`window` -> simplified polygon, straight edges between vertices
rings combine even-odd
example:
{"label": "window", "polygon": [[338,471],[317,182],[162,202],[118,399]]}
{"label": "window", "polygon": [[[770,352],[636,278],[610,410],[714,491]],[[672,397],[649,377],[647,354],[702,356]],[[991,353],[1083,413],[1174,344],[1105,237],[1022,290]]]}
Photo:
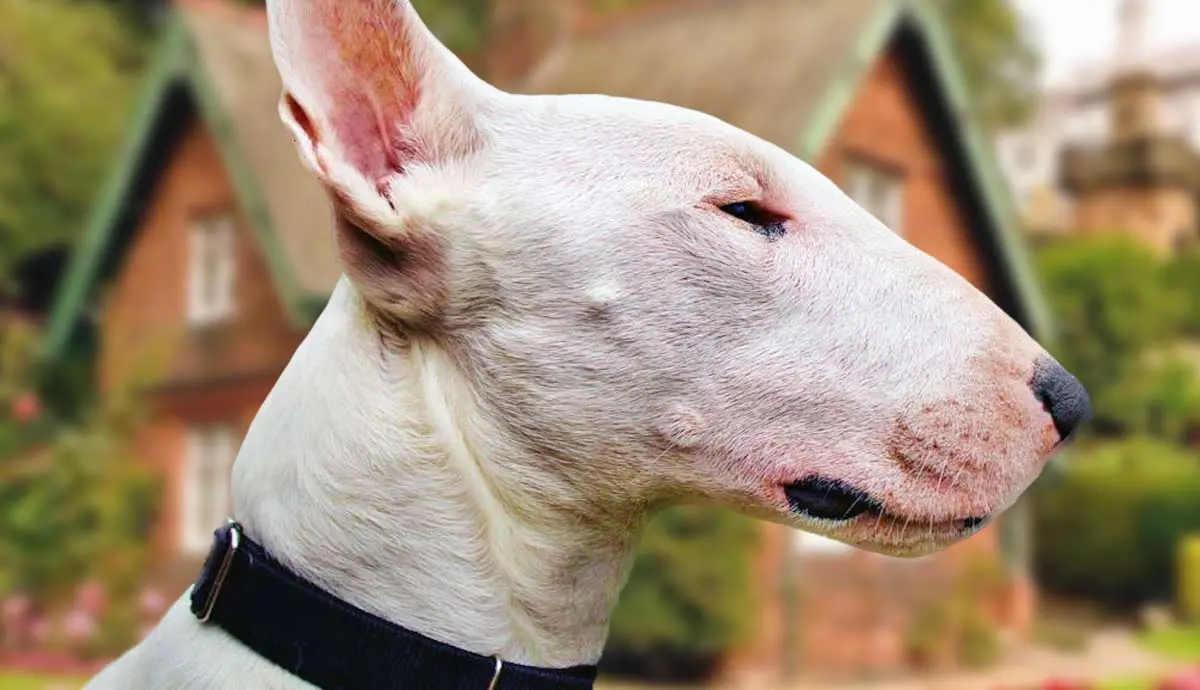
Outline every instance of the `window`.
{"label": "window", "polygon": [[895,232],[902,235],[903,205],[903,177],[890,169],[857,162],[847,164],[844,173],[844,187],[847,194],[856,202]]}
{"label": "window", "polygon": [[234,247],[234,225],[231,217],[225,214],[199,217],[191,228],[188,264],[188,322],[195,326],[209,325],[222,321],[232,315],[234,307],[234,277],[236,257]]}
{"label": "window", "polygon": [[182,540],[185,550],[197,553],[206,552],[211,545],[212,532],[223,524],[231,512],[230,477],[237,446],[233,430],[230,426],[216,425],[190,429],[187,434],[182,483]]}

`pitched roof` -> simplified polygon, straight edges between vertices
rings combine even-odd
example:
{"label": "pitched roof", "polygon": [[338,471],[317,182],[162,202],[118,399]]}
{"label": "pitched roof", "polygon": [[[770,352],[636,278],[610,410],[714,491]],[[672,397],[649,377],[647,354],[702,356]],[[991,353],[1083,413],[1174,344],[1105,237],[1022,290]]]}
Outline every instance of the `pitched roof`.
{"label": "pitched roof", "polygon": [[789,149],[796,143],[803,123],[809,120],[826,95],[831,79],[844,64],[840,58],[881,6],[877,0],[697,0],[652,12],[635,23],[620,24],[563,43],[522,83],[520,90],[531,93],[595,93],[666,102],[705,112]]}
{"label": "pitched roof", "polygon": [[[964,88],[943,29],[922,0],[691,0],[684,5],[641,12],[636,19],[579,35],[548,56],[517,90],[546,93],[600,93],[662,101],[706,111],[813,161],[824,148],[875,57],[900,33],[914,39],[923,54],[954,153],[969,180],[970,202],[978,209],[976,230],[1013,315],[1040,338],[1049,338],[1049,321],[1016,228],[1016,211],[982,132],[969,117]],[[265,23],[258,11],[232,8],[220,0],[186,0],[163,40],[128,142],[79,244],[54,309],[48,345],[52,357],[66,345],[96,283],[130,220],[131,191],[145,175],[156,133],[167,119],[171,91],[186,88],[211,127],[289,315],[302,327],[314,317],[338,274],[326,196],[301,164],[275,110],[281,86],[267,43]]]}

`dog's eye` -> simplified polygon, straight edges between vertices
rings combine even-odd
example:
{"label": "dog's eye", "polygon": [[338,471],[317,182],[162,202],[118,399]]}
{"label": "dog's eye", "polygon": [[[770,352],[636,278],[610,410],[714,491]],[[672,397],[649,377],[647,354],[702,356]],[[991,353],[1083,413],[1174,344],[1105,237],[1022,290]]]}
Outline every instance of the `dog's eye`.
{"label": "dog's eye", "polygon": [[785,218],[764,209],[755,202],[745,201],[728,204],[720,207],[720,211],[751,225],[756,232],[771,240],[775,240],[786,234]]}

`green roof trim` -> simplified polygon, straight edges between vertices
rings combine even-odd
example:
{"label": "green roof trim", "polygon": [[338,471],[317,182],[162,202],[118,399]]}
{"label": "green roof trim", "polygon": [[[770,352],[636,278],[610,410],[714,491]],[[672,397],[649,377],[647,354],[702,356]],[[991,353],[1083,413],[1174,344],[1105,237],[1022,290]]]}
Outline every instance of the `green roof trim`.
{"label": "green roof trim", "polygon": [[105,183],[87,220],[80,240],[73,251],[61,286],[55,296],[42,355],[51,360],[58,358],[65,352],[101,271],[104,257],[115,238],[119,219],[160,122],[171,89],[183,84],[193,94],[201,115],[210,128],[238,198],[267,264],[273,283],[289,318],[299,327],[310,326],[328,295],[307,295],[299,288],[290,266],[285,260],[265,206],[251,175],[242,158],[231,126],[219,99],[214,94],[194,55],[192,41],[182,19],[172,13],[155,52],[146,81],[131,119],[132,123],[116,158],[116,165]]}
{"label": "green roof trim", "polygon": [[823,97],[806,123],[799,145],[798,156],[803,160],[815,162],[830,140],[871,67],[890,39],[901,14],[901,6],[896,2],[885,0],[877,12],[864,25],[855,41],[848,46],[849,50],[840,59],[842,64],[834,73]]}
{"label": "green roof trim", "polygon": [[87,295],[100,269],[101,260],[114,232],[116,220],[150,142],[150,134],[164,106],[169,88],[185,70],[185,34],[178,22],[172,22],[167,28],[155,52],[148,77],[140,94],[132,116],[133,123],[120,147],[115,168],[104,183],[78,243],[72,252],[62,284],[55,296],[44,346],[46,355],[53,360],[65,350],[73,327],[84,308]]}
{"label": "green roof trim", "polygon": [[851,44],[820,105],[805,125],[798,142],[798,156],[809,161],[815,161],[828,144],[874,60],[886,47],[899,29],[910,28],[916,31],[926,49],[953,120],[957,125],[957,138],[981,190],[982,202],[1000,252],[1000,262],[1028,329],[1044,344],[1054,338],[1053,322],[1036,277],[1028,250],[1018,230],[1017,216],[1008,185],[996,162],[984,130],[972,115],[966,83],[954,57],[946,27],[926,0],[882,0],[875,16],[864,25],[857,40]]}

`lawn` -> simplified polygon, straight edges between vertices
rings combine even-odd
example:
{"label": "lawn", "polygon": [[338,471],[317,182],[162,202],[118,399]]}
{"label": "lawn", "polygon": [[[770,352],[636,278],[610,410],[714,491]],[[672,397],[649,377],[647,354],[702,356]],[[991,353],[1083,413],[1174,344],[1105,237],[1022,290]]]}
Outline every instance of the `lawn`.
{"label": "lawn", "polygon": [[57,678],[48,676],[13,673],[2,673],[0,677],[0,690],[75,690],[82,687],[84,680],[72,678]]}
{"label": "lawn", "polygon": [[[1177,661],[1200,663],[1200,627],[1181,627],[1149,632],[1142,635],[1142,643],[1144,647],[1166,658]],[[1100,690],[1152,690],[1156,681],[1147,679],[1122,679],[1100,683]]]}
{"label": "lawn", "polygon": [[1200,662],[1200,627],[1180,627],[1157,631],[1147,632],[1142,638],[1143,645],[1148,649],[1164,657],[1174,660],[1189,662]]}
{"label": "lawn", "polygon": [[[1188,627],[1149,632],[1142,636],[1142,643],[1147,649],[1172,660],[1200,663],[1200,627]],[[13,673],[0,673],[0,690],[79,690],[85,681],[77,678],[66,678]],[[1117,679],[1100,683],[1098,690],[1150,690],[1155,684],[1151,679]],[[607,690],[633,690],[627,686],[601,682],[598,687]]]}

